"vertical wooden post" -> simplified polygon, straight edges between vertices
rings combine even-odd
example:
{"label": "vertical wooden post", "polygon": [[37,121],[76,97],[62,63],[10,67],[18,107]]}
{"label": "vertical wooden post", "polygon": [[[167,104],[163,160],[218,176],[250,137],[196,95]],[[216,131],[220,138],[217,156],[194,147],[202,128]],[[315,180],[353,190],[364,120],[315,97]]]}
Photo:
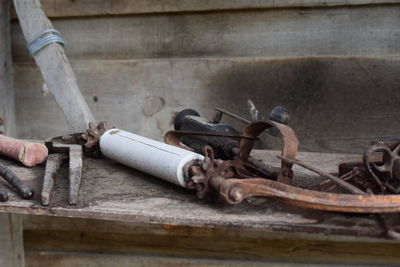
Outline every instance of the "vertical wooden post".
{"label": "vertical wooden post", "polygon": [[[1,214],[0,217],[0,266],[9,267],[23,267],[25,264],[24,250],[23,243],[23,233],[22,220],[20,215],[12,214]],[[8,1],[6,0],[0,0],[3,1]]]}
{"label": "vertical wooden post", "polygon": [[[73,132],[85,132],[90,122],[95,122],[94,117],[89,108],[79,88],[72,68],[65,54],[64,49],[59,43],[51,43],[42,49],[34,55],[35,61],[41,72],[46,84],[63,112],[67,122]],[[53,29],[53,25],[47,17],[41,7],[40,0],[14,0],[14,6],[25,38],[28,43],[34,40],[37,35],[48,29]]]}
{"label": "vertical wooden post", "polygon": [[[4,132],[5,134],[13,136],[16,132],[15,113],[15,98],[13,85],[11,53],[10,36],[10,0],[0,0],[0,119],[1,117],[4,125],[0,125],[0,130]],[[23,233],[21,217],[19,215],[9,214],[0,214],[0,266],[8,267],[9,266],[24,266]]]}

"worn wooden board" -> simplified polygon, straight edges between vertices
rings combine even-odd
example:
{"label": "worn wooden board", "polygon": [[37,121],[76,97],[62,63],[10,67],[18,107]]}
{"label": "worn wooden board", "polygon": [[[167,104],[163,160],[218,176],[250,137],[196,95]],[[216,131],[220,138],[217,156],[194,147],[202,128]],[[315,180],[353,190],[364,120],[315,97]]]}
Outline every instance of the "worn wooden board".
{"label": "worn wooden board", "polygon": [[[106,120],[112,125],[160,140],[165,132],[172,127],[171,121],[175,113],[184,108],[196,108],[204,117],[211,118],[213,106],[219,106],[247,116],[248,112],[246,102],[249,97],[254,101],[262,116],[266,117],[270,109],[276,105],[285,105],[292,113],[292,126],[298,134],[303,150],[344,153],[361,152],[368,146],[371,139],[382,137],[398,138],[399,121],[395,119],[398,113],[400,36],[398,27],[400,4],[370,6],[294,9],[262,9],[227,12],[170,13],[124,16],[69,17],[54,19],[54,26],[61,31],[66,41],[66,53],[71,58],[78,82],[86,100],[98,120]],[[18,110],[18,135],[24,138],[44,138],[68,132],[68,128],[62,114],[51,98],[40,95],[43,80],[30,59],[26,55],[23,38],[16,21],[12,30],[17,98]],[[269,139],[264,148],[278,148]]]}
{"label": "worn wooden board", "polygon": [[67,255],[78,250],[82,253],[105,253],[121,255],[130,255],[157,256],[194,258],[201,259],[219,259],[273,262],[291,262],[304,263],[369,264],[373,265],[386,264],[385,266],[398,264],[399,258],[397,251],[400,247],[400,243],[375,243],[351,241],[343,242],[294,239],[259,239],[212,236],[208,237],[178,236],[163,236],[140,234],[117,234],[110,232],[97,234],[92,232],[64,231],[25,231],[25,248],[29,251],[49,251],[62,252]]}
{"label": "worn wooden board", "polygon": [[[144,16],[122,16],[83,18],[62,18],[53,20],[54,27],[60,31],[65,41],[65,51],[71,61],[75,59],[131,59],[217,57],[264,57],[281,58],[329,56],[348,56],[385,57],[400,54],[400,30],[396,25],[400,24],[400,4],[387,6],[383,5],[352,8],[347,7],[302,9],[246,10],[234,12],[211,12],[191,14],[180,13],[152,14]],[[26,52],[25,42],[17,21],[12,24],[12,49],[14,62],[31,62]],[[281,1],[262,1],[277,3]]]}
{"label": "worn wooden board", "polygon": [[25,266],[25,258],[24,251],[23,234],[22,223],[20,215],[14,214],[6,214],[0,214],[0,243],[0,266],[21,267]]}
{"label": "worn wooden board", "polygon": [[398,3],[400,1],[394,0],[327,0],[323,1],[317,0],[291,0],[269,1],[235,0],[206,0],[201,1],[191,0],[187,0],[183,1],[179,0],[160,1],[156,0],[139,0],[134,1],[124,0],[88,0],[82,1],[60,0],[41,0],[45,12],[51,17],[92,16],[156,13],[175,12],[197,12],[229,10],[252,9],[287,8],[312,7],[321,7],[357,5],[377,5]]}
{"label": "worn wooden board", "polygon": [[[396,59],[329,57],[328,58],[272,59],[265,58],[203,59],[180,59],[96,61],[76,61],[74,67],[78,80],[86,100],[98,120],[108,121],[110,126],[114,126],[161,141],[166,131],[172,129],[172,120],[176,113],[185,108],[195,108],[204,118],[211,118],[213,114],[213,107],[218,106],[248,117],[247,99],[252,99],[260,111],[260,115],[265,117],[274,105],[285,105],[292,113],[290,125],[296,132],[299,138],[301,150],[346,153],[362,153],[369,145],[371,140],[381,137],[398,138],[400,123],[396,118],[399,112],[398,101],[400,94],[398,87],[400,83],[400,60]],[[43,138],[68,133],[68,128],[63,116],[51,98],[38,94],[42,85],[42,80],[38,72],[32,64],[16,64],[15,71],[21,75],[15,79],[17,91],[17,105],[26,107],[17,110],[19,136],[28,138],[35,137]],[[264,147],[277,149],[281,145],[270,138],[264,140]],[[235,124],[240,129],[243,124]]]}
{"label": "worn wooden board", "polygon": [[344,264],[337,265],[335,264],[328,264],[292,263],[257,261],[231,260],[202,259],[200,258],[174,257],[166,257],[154,256],[150,257],[135,255],[121,255],[97,253],[63,253],[51,251],[51,252],[28,251],[27,254],[27,267],[41,267],[45,265],[55,265],[59,267],[79,266],[92,267],[121,266],[131,267],[138,266],[166,266],[211,267],[235,267],[244,266],[253,267],[266,266],[289,267],[327,267],[338,266],[347,267],[360,265]]}
{"label": "worn wooden board", "polygon": [[[382,229],[373,216],[332,213],[308,210],[284,205],[277,200],[256,198],[234,206],[221,203],[213,203],[208,200],[197,200],[193,193],[184,189],[107,160],[93,159],[85,159],[80,196],[80,201],[76,207],[67,206],[68,195],[67,190],[66,167],[55,186],[55,192],[53,200],[47,208],[40,205],[38,193],[33,200],[23,200],[13,195],[9,201],[0,205],[0,211],[30,214],[102,219],[120,221],[129,221],[138,223],[233,229],[243,229],[272,232],[278,231],[307,233],[311,235],[335,235],[353,238],[357,236],[375,238],[379,238],[382,234]],[[18,175],[34,188],[36,192],[40,192],[40,184],[43,173],[43,167],[36,167],[31,169],[23,168],[12,162],[6,161]],[[346,155],[325,154],[324,158],[330,167],[325,169],[333,171],[338,161],[355,157]],[[306,158],[311,162],[319,162],[321,157],[320,153],[300,154],[300,158]],[[300,178],[295,182],[300,184],[302,175],[308,176],[307,180],[316,179],[306,173],[296,169]],[[276,152],[263,153],[265,160],[274,160]]]}

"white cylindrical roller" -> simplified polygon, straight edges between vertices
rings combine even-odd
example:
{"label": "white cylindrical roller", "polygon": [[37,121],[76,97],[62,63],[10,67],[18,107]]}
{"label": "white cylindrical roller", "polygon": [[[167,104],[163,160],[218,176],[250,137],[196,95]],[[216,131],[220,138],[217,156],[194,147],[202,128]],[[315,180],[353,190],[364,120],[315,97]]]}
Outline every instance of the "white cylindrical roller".
{"label": "white cylindrical roller", "polygon": [[187,187],[184,175],[183,167],[188,163],[195,160],[201,160],[205,159],[202,155],[183,149],[160,142],[144,137],[118,129],[110,129],[103,134],[100,139],[100,148],[103,155],[109,158],[125,165],[139,170],[183,187]]}

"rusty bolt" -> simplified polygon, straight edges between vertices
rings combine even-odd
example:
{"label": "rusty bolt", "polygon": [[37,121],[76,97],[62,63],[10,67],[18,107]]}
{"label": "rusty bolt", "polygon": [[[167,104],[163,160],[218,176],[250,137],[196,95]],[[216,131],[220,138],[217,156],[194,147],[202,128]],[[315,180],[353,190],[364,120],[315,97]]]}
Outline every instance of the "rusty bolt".
{"label": "rusty bolt", "polygon": [[229,193],[229,196],[233,202],[237,203],[243,200],[244,195],[242,190],[239,188],[232,188]]}

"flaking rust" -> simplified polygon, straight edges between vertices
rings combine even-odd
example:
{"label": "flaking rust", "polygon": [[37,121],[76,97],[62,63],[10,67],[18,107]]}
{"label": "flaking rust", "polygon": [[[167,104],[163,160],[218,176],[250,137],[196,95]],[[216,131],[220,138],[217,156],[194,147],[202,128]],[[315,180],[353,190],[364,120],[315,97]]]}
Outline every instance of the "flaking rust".
{"label": "flaking rust", "polygon": [[[296,159],[299,142],[295,133],[290,127],[275,121],[268,120],[251,122],[240,132],[234,133],[171,131],[166,134],[164,139],[167,144],[189,150],[193,150],[192,148],[182,145],[182,136],[210,136],[218,138],[228,138],[239,141],[237,146],[229,147],[231,158],[223,159],[215,157],[213,144],[205,145],[202,152],[204,160],[189,161],[183,168],[185,175],[184,179],[186,183],[184,187],[196,190],[198,198],[202,198],[208,195],[218,195],[228,203],[235,204],[254,196],[271,197],[276,197],[296,206],[320,210],[359,213],[387,213],[400,211],[400,195],[374,195],[365,188],[361,189],[352,183],[352,180],[367,172],[352,169],[350,172],[338,177],[323,172],[318,169]],[[264,132],[276,136],[267,130],[274,129],[275,134],[282,139],[283,145],[280,157],[282,162],[279,168],[263,164],[250,157],[251,150],[259,135]],[[348,194],[327,192],[304,189],[292,185],[294,174],[292,170],[293,163],[299,165],[329,179],[330,183],[347,191]],[[78,135],[87,143],[82,143],[86,149],[92,151],[95,155],[99,155],[101,150],[99,143],[106,129],[103,122],[98,125],[91,125],[87,133]],[[210,123],[219,123],[223,113],[244,122],[249,121],[224,110],[216,109],[216,114]]]}
{"label": "flaking rust", "polygon": [[[191,188],[197,190],[197,197],[202,198],[209,194],[218,195],[229,204],[236,204],[253,196],[272,197],[279,198],[288,203],[301,207],[321,210],[357,213],[387,213],[400,211],[400,195],[372,195],[369,190],[364,191],[348,181],[366,172],[351,168],[350,172],[338,177],[323,172],[312,166],[296,159],[297,149],[299,143],[295,133],[289,126],[273,121],[257,121],[248,123],[241,133],[231,138],[236,138],[240,139],[240,145],[233,158],[228,160],[215,159],[212,146],[206,146],[203,153],[206,157],[202,163],[194,163],[189,168],[189,184]],[[249,161],[252,148],[257,136],[269,129],[276,129],[283,142],[283,148],[280,156],[281,164],[279,170],[266,172],[262,169],[274,170],[274,167],[262,164],[258,166],[250,163],[258,161]],[[297,164],[329,179],[325,184],[334,185],[347,191],[347,194],[326,192],[304,189],[291,185],[293,177],[292,164]],[[185,148],[181,143],[181,137],[187,135],[204,135],[204,132],[194,132],[170,131],[165,136],[166,143]],[[217,108],[212,122],[220,123],[223,113],[244,123],[249,121],[233,113]],[[389,172],[393,169],[392,176],[396,176],[395,162],[383,171]],[[397,150],[391,156],[398,155]],[[221,134],[221,138],[227,137]],[[396,161],[391,159],[391,163]],[[392,178],[397,179],[397,176]]]}

